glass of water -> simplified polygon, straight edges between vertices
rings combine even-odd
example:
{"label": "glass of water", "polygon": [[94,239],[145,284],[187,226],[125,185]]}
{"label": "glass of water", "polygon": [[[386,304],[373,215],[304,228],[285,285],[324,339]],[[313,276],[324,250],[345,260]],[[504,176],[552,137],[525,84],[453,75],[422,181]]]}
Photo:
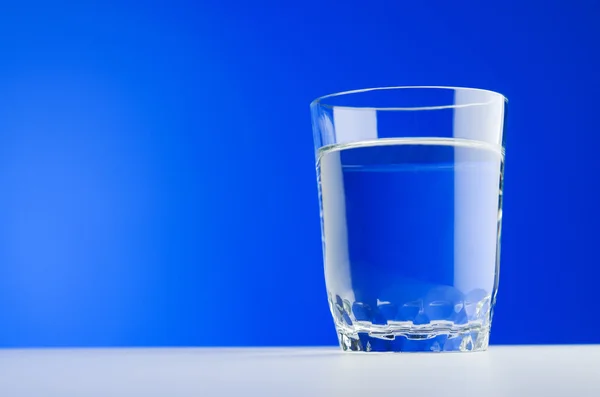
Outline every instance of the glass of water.
{"label": "glass of water", "polygon": [[506,100],[501,94],[481,89],[445,87],[386,87],[333,94],[316,99],[311,105],[320,203],[325,275],[329,303],[342,350],[405,352],[478,351],[487,350],[493,309],[497,294],[499,270]]}

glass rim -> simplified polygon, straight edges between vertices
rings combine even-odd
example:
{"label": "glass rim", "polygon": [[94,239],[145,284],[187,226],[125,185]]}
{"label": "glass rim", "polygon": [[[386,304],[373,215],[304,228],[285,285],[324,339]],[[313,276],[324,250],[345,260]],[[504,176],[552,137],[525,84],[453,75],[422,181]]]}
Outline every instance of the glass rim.
{"label": "glass rim", "polygon": [[456,86],[425,86],[386,86],[366,88],[345,91],[333,93],[321,96],[315,99],[310,103],[310,107],[320,106],[331,109],[337,108],[340,109],[359,110],[380,111],[412,111],[429,110],[452,109],[476,106],[481,106],[491,104],[493,100],[485,102],[476,102],[460,104],[440,105],[433,106],[397,107],[380,107],[358,106],[334,105],[323,102],[324,99],[376,91],[393,90],[432,89],[454,91],[466,91],[486,93],[491,94],[497,98],[501,98],[504,103],[508,103],[508,99],[502,94],[498,92],[486,89],[475,88]]}

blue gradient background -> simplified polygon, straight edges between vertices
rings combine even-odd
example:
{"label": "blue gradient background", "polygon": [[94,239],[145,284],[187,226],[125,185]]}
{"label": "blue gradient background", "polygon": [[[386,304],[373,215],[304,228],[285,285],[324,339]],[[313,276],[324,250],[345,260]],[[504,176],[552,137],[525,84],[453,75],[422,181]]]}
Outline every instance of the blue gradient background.
{"label": "blue gradient background", "polygon": [[273,2],[2,2],[0,16],[0,346],[319,345],[336,343],[324,288],[309,103],[315,97],[335,91],[383,85],[462,85],[498,90],[510,98],[501,284],[492,337],[492,343],[567,343],[600,342],[600,307],[597,301],[600,173],[598,120],[600,3],[591,1],[420,2],[308,1],[289,3]]}

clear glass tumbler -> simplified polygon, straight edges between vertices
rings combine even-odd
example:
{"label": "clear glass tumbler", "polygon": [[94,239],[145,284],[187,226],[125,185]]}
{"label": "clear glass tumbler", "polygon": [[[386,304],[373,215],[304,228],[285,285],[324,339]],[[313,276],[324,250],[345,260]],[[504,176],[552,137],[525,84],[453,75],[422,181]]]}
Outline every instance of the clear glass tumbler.
{"label": "clear glass tumbler", "polygon": [[494,92],[478,89],[446,87],[385,87],[333,94],[316,99],[311,105],[320,203],[325,276],[330,307],[342,349],[352,351],[481,351],[487,349],[493,309],[498,286],[500,247],[506,97]]}

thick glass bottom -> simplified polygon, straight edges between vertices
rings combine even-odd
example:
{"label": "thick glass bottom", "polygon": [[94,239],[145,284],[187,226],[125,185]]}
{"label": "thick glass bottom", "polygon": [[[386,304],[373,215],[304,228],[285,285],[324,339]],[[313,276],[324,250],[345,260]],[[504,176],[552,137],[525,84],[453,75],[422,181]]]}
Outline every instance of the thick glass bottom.
{"label": "thick glass bottom", "polygon": [[336,324],[340,346],[345,351],[378,352],[469,352],[484,351],[488,349],[490,327],[478,322],[458,325],[445,321],[440,321],[422,325],[415,325],[409,322],[390,323],[386,325],[378,325],[366,322],[355,322],[352,327],[345,324]]}

